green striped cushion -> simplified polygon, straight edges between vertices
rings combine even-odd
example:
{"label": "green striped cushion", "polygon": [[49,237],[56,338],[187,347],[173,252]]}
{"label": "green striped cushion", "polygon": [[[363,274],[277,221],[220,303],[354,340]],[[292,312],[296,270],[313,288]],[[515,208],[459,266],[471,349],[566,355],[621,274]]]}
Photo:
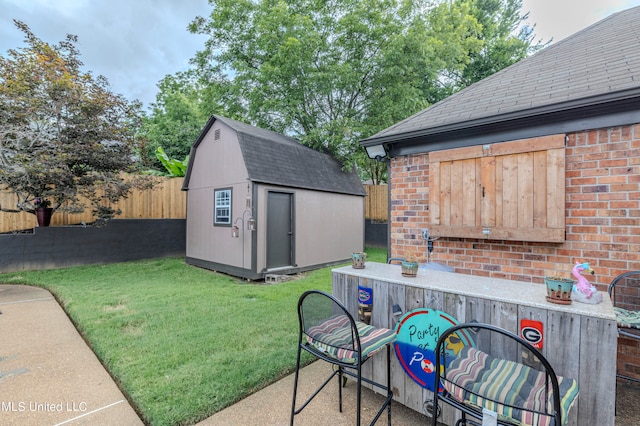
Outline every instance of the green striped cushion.
{"label": "green striped cushion", "polygon": [[[546,378],[544,373],[513,361],[496,358],[469,346],[465,346],[456,359],[452,361],[446,372],[446,380],[443,380],[443,386],[457,400],[496,412],[501,419],[506,419],[520,425],[530,425],[549,426],[553,424],[553,417],[545,414],[552,406],[552,390],[549,381],[549,390],[546,389]],[[578,394],[578,388],[576,380],[558,377],[563,425],[567,420],[567,415]]]}
{"label": "green striped cushion", "polygon": [[[353,363],[357,362],[357,354],[354,337],[352,333],[349,318],[345,315],[341,315],[330,318],[320,324],[310,328],[305,332],[307,341],[317,349],[334,358],[349,363]],[[362,359],[363,361],[381,349],[395,340],[395,334],[393,330],[374,327],[361,322],[356,321],[356,325],[360,339],[362,351]]]}
{"label": "green striped cushion", "polygon": [[633,328],[640,328],[640,311],[634,311],[628,310],[618,307],[613,307],[616,315],[618,325],[622,327]]}

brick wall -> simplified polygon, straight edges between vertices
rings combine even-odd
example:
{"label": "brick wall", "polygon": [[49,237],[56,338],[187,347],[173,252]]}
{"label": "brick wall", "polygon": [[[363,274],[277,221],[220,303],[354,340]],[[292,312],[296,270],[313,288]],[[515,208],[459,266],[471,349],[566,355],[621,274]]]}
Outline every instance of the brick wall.
{"label": "brick wall", "polygon": [[[440,238],[433,243],[434,251],[428,255],[428,260],[441,262],[453,267],[456,272],[537,283],[543,283],[544,276],[560,273],[568,275],[575,261],[589,262],[595,274],[587,279],[604,291],[615,276],[627,270],[640,270],[640,124],[572,133],[566,147],[566,241],[560,244],[466,239]],[[400,257],[416,250],[426,259],[426,246],[421,237],[422,229],[429,228],[429,171],[428,154],[417,154],[392,159],[390,164],[391,200],[390,235],[391,257]],[[619,339],[619,366],[640,377],[640,362],[637,345],[628,339]]]}

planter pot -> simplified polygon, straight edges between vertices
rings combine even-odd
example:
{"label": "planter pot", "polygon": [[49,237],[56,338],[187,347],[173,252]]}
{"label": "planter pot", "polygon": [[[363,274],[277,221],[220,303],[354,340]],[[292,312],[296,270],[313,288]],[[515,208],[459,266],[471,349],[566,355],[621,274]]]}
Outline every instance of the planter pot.
{"label": "planter pot", "polygon": [[37,222],[39,227],[44,227],[49,226],[53,211],[53,208],[42,208],[42,207],[36,209],[36,214]]}
{"label": "planter pot", "polygon": [[357,253],[352,253],[352,267],[355,269],[364,269],[365,267],[366,258],[367,254],[364,252],[355,252]]}
{"label": "planter pot", "polygon": [[546,300],[552,303],[568,305],[572,303],[571,297],[573,284],[574,280],[556,277],[545,277],[544,279],[547,290]]}
{"label": "planter pot", "polygon": [[408,277],[415,277],[417,274],[419,265],[418,262],[416,262],[402,261],[401,266],[402,275]]}

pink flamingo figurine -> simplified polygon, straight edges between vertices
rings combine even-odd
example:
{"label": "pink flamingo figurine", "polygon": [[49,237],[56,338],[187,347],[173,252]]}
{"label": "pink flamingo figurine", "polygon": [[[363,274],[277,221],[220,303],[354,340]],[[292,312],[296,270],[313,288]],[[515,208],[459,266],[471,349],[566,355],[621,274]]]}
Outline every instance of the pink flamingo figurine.
{"label": "pink flamingo figurine", "polygon": [[583,303],[596,304],[602,302],[602,295],[598,292],[596,287],[592,286],[586,278],[581,274],[584,272],[594,274],[594,271],[590,267],[589,262],[581,263],[577,262],[572,271],[572,275],[579,281],[573,286],[572,299]]}

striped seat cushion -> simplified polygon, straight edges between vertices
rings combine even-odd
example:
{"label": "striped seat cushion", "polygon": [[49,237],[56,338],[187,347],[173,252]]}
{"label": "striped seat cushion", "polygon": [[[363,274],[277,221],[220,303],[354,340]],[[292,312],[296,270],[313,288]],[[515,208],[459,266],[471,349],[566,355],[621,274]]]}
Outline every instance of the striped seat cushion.
{"label": "striped seat cushion", "polygon": [[[442,380],[444,388],[457,400],[467,404],[488,409],[497,413],[500,419],[512,421],[514,424],[548,426],[553,425],[553,417],[545,414],[553,407],[551,381],[547,392],[546,377],[544,373],[513,361],[496,358],[469,346],[465,346],[456,359],[452,361],[446,372],[446,380]],[[578,386],[575,380],[558,376],[560,394],[562,421],[566,423],[568,413],[578,394]]]}
{"label": "striped seat cushion", "polygon": [[[349,319],[346,315],[337,315],[315,326],[308,329],[305,334],[308,342],[320,351],[338,360],[349,363],[353,363],[357,362],[357,353]],[[360,338],[362,353],[361,357],[363,361],[381,349],[395,340],[395,334],[393,330],[374,327],[361,322],[356,321],[356,325]]]}
{"label": "striped seat cushion", "polygon": [[625,309],[618,307],[614,307],[615,315],[616,313],[617,322],[620,327],[632,328],[636,328],[640,329],[640,311],[634,311]]}

